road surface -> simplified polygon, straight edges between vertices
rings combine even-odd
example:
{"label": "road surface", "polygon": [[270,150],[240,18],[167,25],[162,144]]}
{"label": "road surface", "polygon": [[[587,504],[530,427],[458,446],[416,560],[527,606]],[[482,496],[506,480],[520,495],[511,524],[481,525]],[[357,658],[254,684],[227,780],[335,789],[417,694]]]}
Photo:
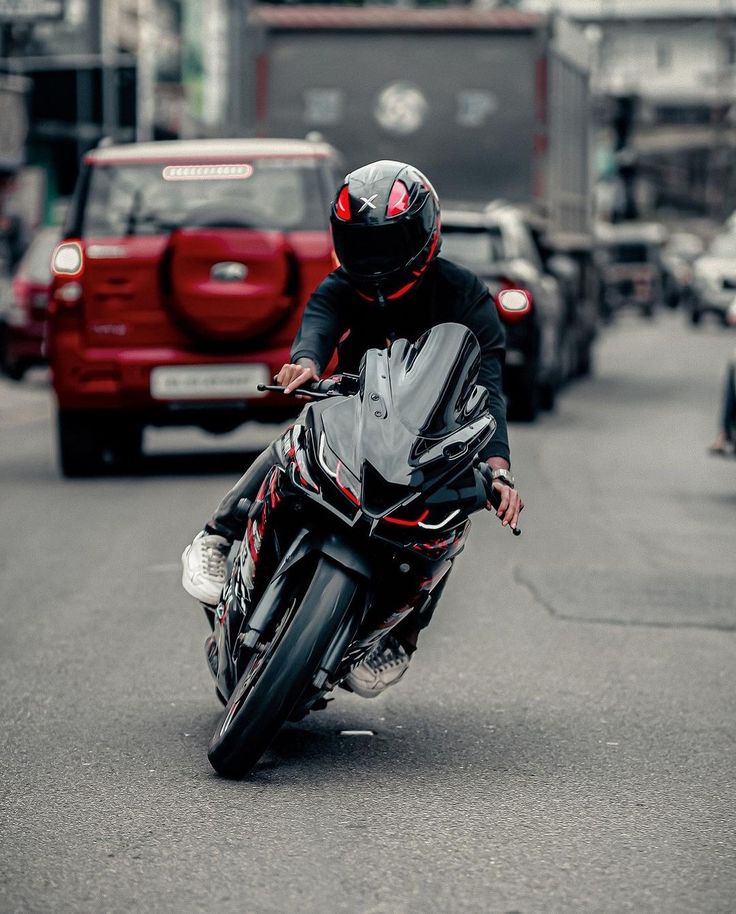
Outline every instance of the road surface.
{"label": "road surface", "polygon": [[704,449],[714,434],[723,367],[736,338],[717,328],[687,329],[681,316],[665,313],[651,323],[627,316],[606,330],[598,347],[595,377],[565,390],[555,414],[510,430],[516,478],[526,502],[521,539],[510,537],[489,514],[480,516],[442,604],[402,684],[372,703],[341,692],[327,710],[286,728],[250,781],[224,782],[209,769],[205,749],[219,712],[202,650],[207,625],[199,609],[180,589],[179,553],[245,463],[237,448],[262,446],[271,431],[246,429],[223,441],[184,431],[151,433],[145,470],[138,476],[64,482],[56,472],[50,397],[43,372],[19,386],[0,381],[1,635],[0,912],[237,912],[241,914],[413,914],[417,912],[724,912],[736,910],[735,744],[736,680],[736,462],[706,457]]}

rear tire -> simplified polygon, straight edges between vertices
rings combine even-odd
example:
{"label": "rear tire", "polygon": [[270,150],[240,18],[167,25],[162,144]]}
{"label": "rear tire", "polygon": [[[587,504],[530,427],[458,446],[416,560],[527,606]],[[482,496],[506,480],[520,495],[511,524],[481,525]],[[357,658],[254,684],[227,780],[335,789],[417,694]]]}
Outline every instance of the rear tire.
{"label": "rear tire", "polygon": [[4,327],[0,327],[0,371],[13,381],[21,381],[30,365],[20,360],[14,360],[10,355],[8,350],[7,333]]}
{"label": "rear tire", "polygon": [[546,382],[540,386],[539,395],[539,404],[541,408],[546,411],[553,411],[556,404],[556,398],[558,390],[558,386],[553,382]]}
{"label": "rear tire", "polygon": [[7,362],[4,366],[3,370],[7,377],[14,382],[18,382],[22,381],[28,369],[28,364],[21,362]]}
{"label": "rear tire", "polygon": [[582,348],[579,353],[576,370],[576,376],[581,378],[590,376],[593,371],[593,358],[592,343],[587,343]]}
{"label": "rear tire", "polygon": [[[229,700],[208,747],[208,759],[215,770],[226,778],[242,778],[256,765],[314,677],[330,642],[349,609],[359,584],[341,568],[322,557],[302,598],[297,597],[291,611],[286,607],[279,623],[247,665]],[[298,563],[290,574],[298,575],[304,573]]]}
{"label": "rear tire", "polygon": [[60,466],[62,474],[68,478],[76,478],[94,475],[102,469],[102,455],[95,426],[96,416],[90,413],[60,410],[57,417],[57,436]]}
{"label": "rear tire", "polygon": [[60,410],[57,419],[59,461],[63,475],[68,478],[77,478],[97,475],[106,470],[130,469],[136,466],[140,460],[142,452],[143,428],[141,424],[126,416],[92,411],[76,411]]}
{"label": "rear tire", "polygon": [[537,419],[540,405],[539,388],[536,364],[528,367],[514,379],[510,390],[508,406],[508,417],[513,420],[524,422],[533,422]]}

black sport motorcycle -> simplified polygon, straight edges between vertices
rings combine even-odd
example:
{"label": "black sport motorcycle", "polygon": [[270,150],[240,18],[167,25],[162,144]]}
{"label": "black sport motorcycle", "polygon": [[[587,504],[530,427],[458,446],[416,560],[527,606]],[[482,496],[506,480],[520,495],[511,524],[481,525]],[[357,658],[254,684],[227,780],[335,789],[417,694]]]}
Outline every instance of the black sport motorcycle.
{"label": "black sport motorcycle", "polygon": [[343,374],[299,391],[315,400],[280,440],[282,463],[271,468],[248,510],[246,528],[219,605],[208,613],[213,631],[207,642],[208,660],[224,710],[209,744],[208,757],[215,770],[226,777],[242,777],[254,767],[286,720],[297,720],[327,703],[325,698],[390,630],[412,613],[422,612],[465,543],[470,527],[469,515],[497,499],[487,465],[476,456],[496,430],[485,389],[476,384],[481,352],[474,334],[462,325],[450,323],[433,328],[413,344],[399,339],[387,350],[368,350],[358,376]]}

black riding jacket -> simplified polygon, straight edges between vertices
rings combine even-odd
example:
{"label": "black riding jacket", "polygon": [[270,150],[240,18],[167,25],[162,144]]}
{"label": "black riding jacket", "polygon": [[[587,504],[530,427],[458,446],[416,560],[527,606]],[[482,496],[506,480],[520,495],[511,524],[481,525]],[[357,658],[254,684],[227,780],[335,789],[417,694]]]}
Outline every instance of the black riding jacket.
{"label": "black riding jacket", "polygon": [[470,271],[442,258],[436,258],[417,287],[399,300],[381,307],[362,298],[341,267],[329,274],[312,294],[306,306],[301,325],[291,351],[292,362],[308,357],[323,371],[338,347],[338,370],[357,374],[363,354],[370,348],[385,348],[388,340],[404,338],[412,342],[430,328],[444,322],[456,322],[466,326],[476,335],[481,348],[481,364],[478,382],[488,390],[490,397],[490,410],[497,423],[496,433],[480,455],[484,458],[499,456],[510,462],[505,403],[502,392],[502,372],[505,353],[505,333],[489,291],[477,276]]}

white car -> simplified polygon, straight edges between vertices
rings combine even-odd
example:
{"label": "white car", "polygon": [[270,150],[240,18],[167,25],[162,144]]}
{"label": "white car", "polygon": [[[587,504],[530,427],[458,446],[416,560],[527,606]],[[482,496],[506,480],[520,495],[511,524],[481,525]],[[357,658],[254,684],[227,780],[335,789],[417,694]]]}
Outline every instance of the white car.
{"label": "white car", "polygon": [[705,253],[694,262],[693,293],[690,309],[690,319],[693,324],[699,324],[703,315],[710,313],[718,317],[724,325],[728,325],[727,312],[736,295],[736,234],[727,233],[716,236]]}

